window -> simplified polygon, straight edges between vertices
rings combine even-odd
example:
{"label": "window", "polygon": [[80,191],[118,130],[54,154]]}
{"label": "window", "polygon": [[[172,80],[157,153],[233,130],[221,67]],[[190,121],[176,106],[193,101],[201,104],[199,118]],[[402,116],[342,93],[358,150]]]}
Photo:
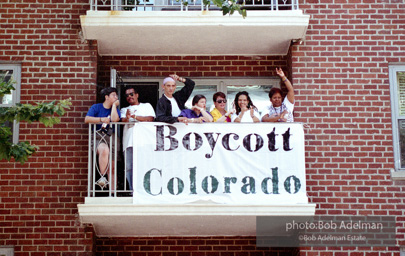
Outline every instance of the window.
{"label": "window", "polygon": [[5,246],[1,246],[0,249],[0,256],[13,256],[14,254],[14,248],[12,247]]}
{"label": "window", "polygon": [[[0,79],[4,79],[6,81],[12,80],[15,81],[14,86],[15,90],[13,90],[11,94],[6,95],[0,98],[0,107],[10,107],[15,105],[15,104],[20,102],[20,97],[21,75],[21,65],[4,64],[0,64]],[[13,143],[18,143],[18,130],[19,124],[15,121],[13,122],[6,122],[5,125],[11,128],[13,135]]]}
{"label": "window", "polygon": [[[242,91],[247,91],[249,94],[251,99],[260,112],[269,104],[268,92],[274,87],[280,88],[280,79],[277,77],[253,78],[196,78],[190,77],[196,84],[192,93],[185,105],[187,108],[191,108],[192,98],[197,94],[203,94],[207,99],[207,110],[210,111],[214,108],[213,99],[213,94],[220,91],[227,95],[227,109],[232,109],[232,104],[237,92]],[[162,86],[163,78],[142,78],[124,77],[122,78],[124,86],[142,84],[150,84],[159,83],[158,91],[155,91],[155,89],[149,90],[149,98],[142,99],[141,102],[150,102],[155,107],[152,103],[157,101],[163,94]],[[176,91],[180,90],[184,85],[180,81],[177,85]],[[156,92],[156,101],[153,98],[153,92]]]}
{"label": "window", "polygon": [[393,134],[394,151],[395,169],[398,170],[405,171],[405,65],[402,66],[398,65],[394,65],[389,67],[390,75],[391,106],[392,112]]}
{"label": "window", "polygon": [[[192,97],[197,94],[203,94],[207,99],[207,110],[211,111],[214,107],[213,100],[213,94],[220,90],[227,95],[227,109],[232,109],[232,104],[237,93],[241,91],[247,91],[251,99],[260,112],[269,104],[268,92],[269,92],[271,88],[276,87],[280,88],[280,78],[250,78],[222,79],[218,79],[193,79],[196,84],[192,94],[186,104],[186,108],[191,108]],[[183,86],[180,82],[176,90],[180,90]]]}

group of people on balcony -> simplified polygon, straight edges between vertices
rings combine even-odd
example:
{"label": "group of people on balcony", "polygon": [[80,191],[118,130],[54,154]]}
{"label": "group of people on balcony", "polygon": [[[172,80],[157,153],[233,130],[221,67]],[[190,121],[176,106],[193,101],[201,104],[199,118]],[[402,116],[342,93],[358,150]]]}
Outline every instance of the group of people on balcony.
{"label": "group of people on balcony", "polygon": [[[186,124],[191,123],[218,122],[293,122],[294,97],[294,93],[292,85],[280,68],[276,68],[276,73],[284,83],[288,91],[283,101],[282,92],[279,88],[272,88],[269,93],[270,104],[260,117],[257,108],[246,91],[237,92],[233,103],[234,109],[227,111],[225,107],[227,102],[226,95],[222,92],[218,92],[213,95],[213,99],[215,107],[210,113],[206,109],[206,97],[200,94],[193,96],[191,109],[187,109],[185,104],[191,95],[195,85],[194,81],[188,78],[179,77],[175,74],[171,75],[163,80],[163,95],[159,100],[156,107],[156,116],[152,106],[148,103],[141,103],[138,101],[139,95],[134,88],[128,88],[125,92],[125,96],[129,106],[118,111],[119,101],[116,88],[104,88],[101,92],[101,96],[105,99],[103,103],[94,104],[88,112],[85,118],[85,123],[92,123],[97,124],[96,130],[102,131],[104,127],[100,124],[108,125],[111,122],[124,122],[147,121],[149,122],[154,121],[170,123],[181,122]],[[103,187],[110,183],[112,191],[114,171],[112,169],[112,176],[109,183],[104,177],[108,170],[109,162],[109,149],[110,151],[109,139],[105,139],[105,133],[97,133],[95,149],[99,159],[98,164],[101,177],[96,183]],[[123,149],[125,152],[127,178],[129,182],[130,189],[132,190],[132,152],[133,144],[132,134],[133,124],[125,125],[123,139]],[[177,81],[186,84],[183,88],[176,92]]]}

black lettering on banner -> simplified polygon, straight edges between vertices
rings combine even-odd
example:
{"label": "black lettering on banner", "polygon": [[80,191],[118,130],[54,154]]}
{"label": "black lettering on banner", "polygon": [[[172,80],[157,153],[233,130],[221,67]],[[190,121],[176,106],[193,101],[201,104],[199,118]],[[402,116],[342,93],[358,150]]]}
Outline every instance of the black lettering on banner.
{"label": "black lettering on banner", "polygon": [[229,134],[225,134],[222,139],[222,144],[225,149],[229,151],[233,151],[237,150],[240,146],[239,146],[235,149],[231,149],[229,144],[230,136],[233,135],[234,135],[233,138],[234,140],[238,140],[239,139],[239,135],[238,135],[234,133],[227,133]]}
{"label": "black lettering on banner", "polygon": [[169,139],[170,145],[169,149],[166,150],[167,151],[169,151],[174,150],[178,148],[178,140],[173,137],[177,132],[177,130],[174,126],[166,125],[169,129],[169,134],[168,136],[164,136],[164,128],[165,126],[161,125],[157,125],[156,128],[156,147],[155,151],[165,151],[165,148],[164,142],[165,138]]}
{"label": "black lettering on banner", "polygon": [[213,152],[216,144],[218,140],[220,133],[216,133],[217,136],[215,140],[212,133],[204,133],[204,135],[205,135],[207,139],[209,144],[212,151],[211,154],[206,154],[205,157],[207,158],[211,158],[213,156]]}
{"label": "black lettering on banner", "polygon": [[283,139],[283,148],[285,151],[289,151],[293,149],[290,148],[289,142],[291,134],[290,136],[290,128],[288,128],[286,132],[283,135],[282,133]]}
{"label": "black lettering on banner", "polygon": [[268,147],[269,151],[273,152],[278,150],[278,148],[276,149],[275,147],[276,141],[275,139],[277,135],[278,137],[278,134],[275,134],[275,127],[274,127],[272,132],[268,134],[267,133],[268,141]]}
{"label": "black lettering on banner", "polygon": [[[189,132],[191,133],[188,133],[184,136],[182,141],[184,148],[185,148],[190,151],[195,151],[199,149],[202,146],[203,142],[202,137],[197,133]],[[190,138],[191,134],[194,134],[195,138],[195,145],[194,149],[192,149],[190,144],[191,139]]]}
{"label": "black lettering on banner", "polygon": [[[245,136],[243,140],[243,144],[244,148],[248,150],[250,152],[255,152],[262,148],[264,143],[263,138],[259,135],[255,133],[253,134],[249,134]],[[255,150],[252,149],[251,140],[251,136],[254,135],[256,136],[256,145]]]}

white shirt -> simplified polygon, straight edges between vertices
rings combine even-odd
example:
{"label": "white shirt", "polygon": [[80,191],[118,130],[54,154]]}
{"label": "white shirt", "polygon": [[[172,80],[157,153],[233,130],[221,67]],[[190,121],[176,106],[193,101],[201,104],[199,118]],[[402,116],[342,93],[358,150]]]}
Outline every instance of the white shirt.
{"label": "white shirt", "polygon": [[[137,116],[151,116],[155,118],[155,113],[153,107],[148,103],[141,103],[138,105],[132,105],[121,109],[121,117],[125,117],[126,115],[127,109],[129,109],[131,113]],[[133,145],[133,128],[134,124],[126,124],[124,128],[123,143],[123,147],[124,151],[125,151],[127,147],[132,147]],[[136,120],[132,117],[128,120],[131,122],[136,122]]]}
{"label": "white shirt", "polygon": [[[250,110],[246,111],[243,115],[243,116],[241,120],[241,122],[254,122],[253,118],[250,115]],[[235,113],[231,115],[231,121],[234,122],[235,120],[239,115]],[[254,116],[255,116],[260,120],[261,120],[260,117],[259,113],[255,110],[254,111]]]}
{"label": "white shirt", "polygon": [[284,115],[284,119],[285,117],[287,120],[287,122],[294,122],[293,114],[294,104],[289,101],[287,97],[285,97],[281,106],[279,107],[273,107],[272,104],[268,105],[262,112],[262,114],[261,118],[262,118],[267,114],[270,116],[268,117],[273,117],[277,115],[279,115],[285,110],[289,111],[288,112],[288,114]]}
{"label": "white shirt", "polygon": [[174,97],[170,98],[165,95],[166,98],[171,102],[172,110],[172,116],[174,117],[178,117],[180,115],[181,111],[177,103],[177,102]]}

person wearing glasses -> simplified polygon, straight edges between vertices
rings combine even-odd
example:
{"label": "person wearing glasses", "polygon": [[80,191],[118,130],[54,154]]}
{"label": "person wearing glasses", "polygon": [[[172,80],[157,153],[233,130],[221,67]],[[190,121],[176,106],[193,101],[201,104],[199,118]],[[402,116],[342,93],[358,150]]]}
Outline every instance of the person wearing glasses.
{"label": "person wearing glasses", "polygon": [[210,112],[213,118],[213,122],[231,122],[231,118],[230,117],[234,112],[234,110],[229,111],[227,112],[225,108],[227,103],[226,96],[223,92],[218,92],[213,95],[213,100],[215,108]]}
{"label": "person wearing glasses", "polygon": [[128,182],[130,190],[133,190],[132,178],[133,176],[133,128],[135,122],[152,122],[155,117],[155,113],[153,107],[148,103],[140,103],[138,99],[139,95],[137,91],[132,87],[130,87],[125,90],[125,96],[129,106],[121,109],[122,122],[127,122],[130,124],[126,124],[124,128],[123,139],[123,149],[125,153],[126,171],[126,175]]}

